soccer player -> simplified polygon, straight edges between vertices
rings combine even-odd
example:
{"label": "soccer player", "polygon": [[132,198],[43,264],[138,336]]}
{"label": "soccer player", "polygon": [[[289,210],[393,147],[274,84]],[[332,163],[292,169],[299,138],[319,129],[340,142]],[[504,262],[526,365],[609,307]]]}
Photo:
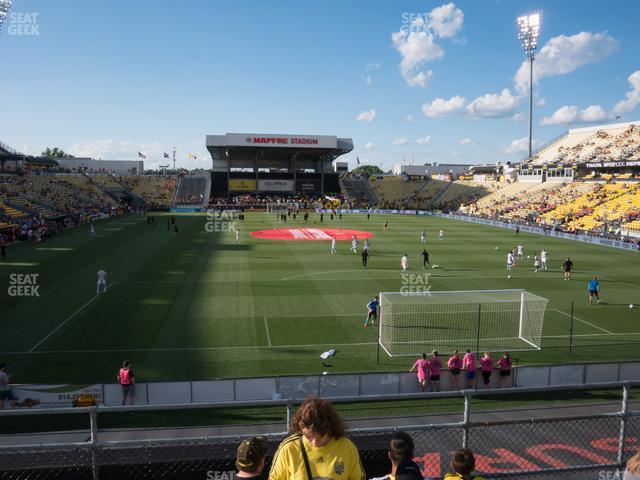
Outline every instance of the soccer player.
{"label": "soccer player", "polygon": [[92,238],[96,237],[96,233],[95,228],[93,224],[91,224],[89,234],[90,232],[90,238]]}
{"label": "soccer player", "polygon": [[459,356],[458,350],[454,350],[452,356],[449,358],[447,363],[450,375],[456,390],[460,389],[459,388],[459,377],[461,370],[462,362]]}
{"label": "soccer player", "polygon": [[491,376],[493,369],[493,360],[490,356],[489,352],[484,352],[484,356],[480,360],[480,366],[482,373],[484,388],[490,388],[490,382]]}
{"label": "soccer player", "polygon": [[564,273],[564,280],[566,281],[571,279],[571,276],[573,268],[573,263],[568,256],[567,259],[563,264],[562,266]]}
{"label": "soccer player", "polygon": [[518,236],[519,236],[520,231],[520,227],[518,226],[516,226],[515,231],[515,235]]}
{"label": "soccer player", "polygon": [[402,272],[407,272],[408,268],[408,259],[407,254],[404,254],[402,258],[401,259],[401,266]]}
{"label": "soccer player", "polygon": [[420,235],[420,238],[421,244],[426,244],[427,242],[427,235],[425,230],[423,230]]}
{"label": "soccer player", "polygon": [[104,269],[100,269],[97,273],[97,294],[108,291],[107,290],[107,285],[106,283],[107,273]]}
{"label": "soccer player", "polygon": [[511,272],[514,262],[514,256],[511,250],[509,252],[507,255],[507,262],[506,260],[507,270],[509,272]]}
{"label": "soccer player", "polygon": [[388,227],[389,223],[388,225],[388,220],[385,220],[384,226],[383,228],[385,232],[387,231]]}
{"label": "soccer player", "polygon": [[363,249],[368,252],[370,246],[368,238],[364,241]]}
{"label": "soccer player", "polygon": [[438,353],[435,349],[432,353],[432,357],[429,361],[430,379],[432,391],[440,391],[440,376],[442,365],[441,361],[438,357]]}
{"label": "soccer player", "polygon": [[333,237],[331,243],[331,254],[335,254],[336,252],[336,239],[337,238]]}
{"label": "soccer player", "polygon": [[540,262],[537,253],[535,254],[534,255],[534,272],[536,272],[536,273],[540,271]]}
{"label": "soccer player", "polygon": [[466,388],[472,388],[475,380],[476,372],[476,360],[475,355],[468,348],[463,358],[463,369],[466,370]]}
{"label": "soccer player", "polygon": [[235,243],[238,244],[240,243],[240,233],[238,228],[236,228],[235,231]]}
{"label": "soccer player", "polygon": [[524,247],[521,242],[517,246],[517,255],[519,259],[522,259],[524,255]]}
{"label": "soccer player", "polygon": [[423,258],[423,269],[426,269],[428,264],[429,264],[429,255],[425,248],[424,250],[423,248],[422,256]]}
{"label": "soccer player", "polygon": [[377,318],[377,312],[379,305],[378,296],[375,296],[366,306],[368,312],[367,317],[365,320],[364,325],[366,327],[368,326],[370,319],[373,326],[374,323]]}
{"label": "soccer player", "polygon": [[444,238],[444,230],[442,227],[439,231],[439,240],[443,240]]}
{"label": "soccer player", "polygon": [[601,301],[599,297],[599,282],[595,276],[588,282],[589,302],[589,306],[590,304],[591,306],[593,297],[595,296],[597,300],[597,303],[600,305]]}
{"label": "soccer player", "polygon": [[408,372],[413,372],[416,368],[417,376],[420,387],[420,391],[424,393],[427,381],[427,372],[429,368],[429,364],[426,353],[423,353],[421,357],[416,360],[414,364]]}
{"label": "soccer player", "polygon": [[363,269],[367,267],[368,256],[369,256],[368,250],[364,249],[363,250],[361,253],[361,257]]}
{"label": "soccer player", "polygon": [[509,378],[511,374],[512,362],[509,352],[504,352],[504,355],[497,361],[496,367],[500,369],[499,374],[500,377],[499,382],[499,387],[504,388],[508,376]]}
{"label": "soccer player", "polygon": [[543,249],[540,254],[541,268],[546,271],[547,269],[548,252],[544,249]]}
{"label": "soccer player", "polygon": [[356,235],[353,235],[352,238],[352,245],[351,250],[355,253],[357,253],[357,250],[359,242]]}

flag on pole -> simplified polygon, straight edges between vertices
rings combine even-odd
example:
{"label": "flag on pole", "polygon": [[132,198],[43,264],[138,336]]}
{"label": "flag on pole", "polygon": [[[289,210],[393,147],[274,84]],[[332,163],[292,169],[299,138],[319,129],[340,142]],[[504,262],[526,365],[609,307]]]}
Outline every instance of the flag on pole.
{"label": "flag on pole", "polygon": [[359,155],[358,157],[357,155],[357,164],[360,165]]}
{"label": "flag on pole", "polygon": [[165,152],[164,154],[164,158],[167,159],[169,159],[169,155]]}
{"label": "flag on pole", "polygon": [[196,156],[191,153],[188,154],[190,160],[191,159],[197,160],[197,156]]}
{"label": "flag on pole", "polygon": [[139,152],[138,153],[138,158],[146,159],[146,157],[143,153]]}

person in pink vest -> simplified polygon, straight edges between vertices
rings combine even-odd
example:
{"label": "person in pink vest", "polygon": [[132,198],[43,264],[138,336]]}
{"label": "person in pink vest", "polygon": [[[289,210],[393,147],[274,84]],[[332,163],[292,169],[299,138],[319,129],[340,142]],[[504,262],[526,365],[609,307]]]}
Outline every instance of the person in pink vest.
{"label": "person in pink vest", "polygon": [[503,388],[511,385],[507,385],[508,377],[512,376],[511,375],[512,363],[509,352],[504,352],[504,355],[497,361],[496,367],[500,369],[499,372],[499,387]]}
{"label": "person in pink vest", "polygon": [[442,363],[438,357],[438,353],[435,349],[432,353],[432,357],[429,361],[430,379],[432,388],[432,391],[440,391],[440,377],[441,373]]}
{"label": "person in pink vest", "polygon": [[447,363],[452,382],[456,390],[460,390],[459,381],[459,376],[461,371],[462,365],[462,361],[459,356],[458,350],[454,350],[452,356],[449,358]]}
{"label": "person in pink vest", "polygon": [[484,356],[480,360],[480,368],[481,368],[484,385],[485,388],[490,388],[491,375],[494,367],[493,360],[490,356],[489,352],[484,352]]}
{"label": "person in pink vest", "polygon": [[126,405],[126,400],[129,399],[129,405],[133,404],[134,400],[135,388],[135,379],[134,374],[131,368],[132,362],[129,360],[125,360],[117,375],[117,380],[121,386],[123,395],[122,401],[122,405]]}
{"label": "person in pink vest", "polygon": [[473,388],[475,380],[476,372],[476,360],[475,355],[468,348],[463,358],[463,368],[466,372],[466,388],[468,389]]}
{"label": "person in pink vest", "polygon": [[409,371],[410,372],[414,371],[414,369],[417,369],[417,376],[420,387],[421,392],[424,392],[426,386],[427,380],[427,374],[429,366],[429,362],[427,361],[427,357],[426,353],[423,353],[420,359],[419,357]]}

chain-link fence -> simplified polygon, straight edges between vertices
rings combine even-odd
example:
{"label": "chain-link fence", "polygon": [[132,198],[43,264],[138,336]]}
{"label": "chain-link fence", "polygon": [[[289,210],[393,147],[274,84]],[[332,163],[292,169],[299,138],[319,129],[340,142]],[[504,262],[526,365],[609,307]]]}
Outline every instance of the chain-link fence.
{"label": "chain-link fence", "polygon": [[[452,451],[464,447],[472,448],[476,457],[476,470],[486,477],[578,479],[613,480],[627,458],[640,449],[640,413],[629,408],[629,384],[621,387],[620,411],[579,416],[478,421],[485,418],[501,417],[494,414],[486,416],[479,412],[472,412],[472,395],[465,395],[465,408],[463,421],[450,423],[435,423],[397,427],[410,433],[415,443],[415,459],[422,468],[425,478],[442,478],[448,470]],[[181,479],[232,480],[235,471],[234,458],[237,447],[244,435],[188,438],[140,439],[102,440],[96,427],[92,429],[86,442],[62,444],[43,444],[0,446],[0,479]],[[390,436],[396,427],[351,429],[349,435],[358,447],[368,478],[388,474],[390,466],[387,453]],[[285,436],[285,432],[266,436],[268,444],[267,468],[279,443]],[[97,425],[98,408],[90,408],[92,425]]]}

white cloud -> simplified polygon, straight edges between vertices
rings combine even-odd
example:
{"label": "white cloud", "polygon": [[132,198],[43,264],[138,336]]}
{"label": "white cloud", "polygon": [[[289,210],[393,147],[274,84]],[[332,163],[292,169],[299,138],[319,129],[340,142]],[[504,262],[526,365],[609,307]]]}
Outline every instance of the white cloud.
{"label": "white cloud", "polygon": [[466,106],[466,112],[472,117],[495,118],[502,118],[513,114],[519,103],[519,98],[512,95],[509,89],[505,88],[500,94],[486,94],[475,99]]}
{"label": "white cloud", "polygon": [[605,111],[600,105],[592,105],[581,111],[581,120],[584,122],[600,122],[606,120],[610,118],[610,114]]}
{"label": "white cloud", "polygon": [[627,80],[633,89],[626,94],[626,99],[617,102],[612,111],[613,115],[623,115],[632,112],[640,102],[640,70],[637,70],[630,75]]}
{"label": "white cloud", "polygon": [[376,62],[374,63],[370,63],[366,65],[365,64],[365,69],[368,70],[375,70],[380,68],[381,64],[380,62]]}
{"label": "white cloud", "polygon": [[365,110],[358,114],[356,118],[358,121],[371,122],[375,119],[376,115],[376,113],[375,109],[370,109],[372,110]]}
{"label": "white cloud", "polygon": [[365,150],[373,150],[375,148],[372,142],[368,142],[364,147]]}
{"label": "white cloud", "polygon": [[[598,62],[615,52],[618,47],[618,42],[612,37],[605,33],[581,32],[571,36],[561,35],[552,38],[543,46],[535,57],[533,73],[534,77],[534,84],[545,77],[568,74],[585,65]],[[529,87],[529,61],[523,61],[514,78],[517,91],[523,94],[527,92]]]}
{"label": "white cloud", "polygon": [[521,138],[513,140],[510,145],[503,148],[504,153],[511,154],[526,152],[528,151],[528,137],[526,136]]}
{"label": "white cloud", "polygon": [[432,118],[439,117],[461,110],[464,106],[465,102],[465,98],[460,96],[454,96],[449,99],[437,98],[430,103],[426,103],[422,105],[422,110],[425,116]]}
{"label": "white cloud", "polygon": [[426,135],[415,140],[415,144],[423,145],[429,143],[432,137],[431,135]]}
{"label": "white cloud", "polygon": [[522,122],[526,120],[526,119],[525,115],[521,112],[517,112],[512,116],[512,120],[515,122]]}
{"label": "white cloud", "polygon": [[475,145],[477,142],[473,140],[473,139],[469,137],[464,137],[466,138],[463,138],[458,142],[462,145]]}
{"label": "white cloud", "polygon": [[408,123],[411,123],[413,120],[413,115],[409,114],[408,116],[407,114],[405,118]]}
{"label": "white cloud", "polygon": [[576,123],[595,123],[604,121],[609,119],[613,116],[604,110],[600,105],[593,105],[581,110],[578,106],[564,106],[558,109],[551,115],[543,118],[541,124],[544,125],[550,125]]}
{"label": "white cloud", "polygon": [[536,106],[541,107],[547,106],[546,105],[546,99],[544,98],[540,98],[535,102]]}
{"label": "white cloud", "polygon": [[434,42],[434,37],[430,32],[422,31],[410,31],[402,30],[397,32],[392,33],[392,44],[400,54],[401,58],[400,69],[402,76],[409,86],[425,86],[432,75],[432,71],[422,69],[425,63],[441,58],[444,54],[444,50]]}
{"label": "white cloud", "polygon": [[452,3],[449,3],[433,9],[429,14],[429,18],[428,25],[437,37],[450,38],[456,35],[462,27],[464,16],[463,12]]}
{"label": "white cloud", "polygon": [[373,80],[371,76],[369,75],[367,75],[365,79],[365,81],[367,85],[371,85],[373,82]]}
{"label": "white cloud", "polygon": [[[106,139],[77,142],[64,150],[77,157],[90,157],[95,159],[114,160],[138,160],[138,152],[142,153],[147,157],[144,161],[145,169],[156,169],[160,164],[173,163],[163,158],[165,152],[172,156],[173,145],[164,145],[160,143],[147,143],[124,140]],[[211,164],[210,156],[202,146],[202,142],[195,141],[187,144],[177,145],[176,166],[189,169],[200,168],[210,168]],[[189,158],[187,153],[192,153],[195,157]]]}
{"label": "white cloud", "polygon": [[405,145],[409,143],[409,139],[407,138],[398,138],[397,140],[396,138],[393,142],[394,145]]}

